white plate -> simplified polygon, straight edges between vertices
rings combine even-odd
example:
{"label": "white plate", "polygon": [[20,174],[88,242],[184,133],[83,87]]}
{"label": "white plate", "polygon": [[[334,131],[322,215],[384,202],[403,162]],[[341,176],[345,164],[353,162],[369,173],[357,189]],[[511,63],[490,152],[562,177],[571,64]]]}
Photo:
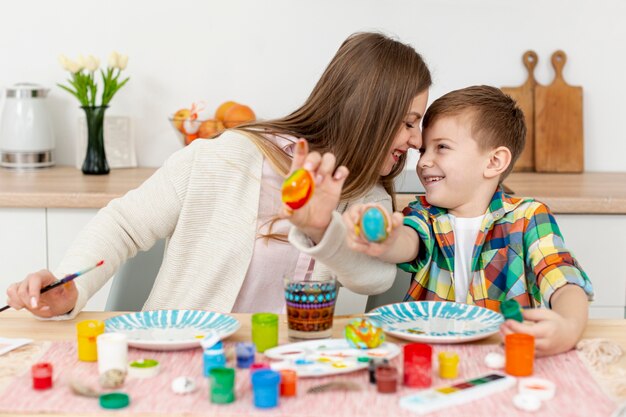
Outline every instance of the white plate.
{"label": "white plate", "polygon": [[228,315],[214,312],[195,310],[158,310],[132,313],[118,316],[105,320],[105,332],[119,332],[127,335],[129,346],[137,348],[155,350],[179,350],[200,347],[200,341],[212,331],[216,332],[222,340],[239,330],[240,324],[238,320]]}
{"label": "white plate", "polygon": [[452,302],[436,301],[420,301],[416,302],[405,302],[383,306],[375,309],[366,315],[373,323],[381,326],[386,333],[405,340],[429,343],[462,343],[485,338],[498,332],[500,327],[504,320],[503,316],[499,313],[482,307]]}
{"label": "white plate", "polygon": [[368,367],[368,362],[359,362],[357,358],[380,359],[392,359],[400,353],[400,349],[396,344],[388,342],[383,343],[380,347],[372,349],[360,349],[352,348],[345,339],[322,339],[282,345],[268,350],[263,353],[270,359],[280,360],[269,364],[273,370],[291,369],[296,370],[298,377],[315,377],[353,372]]}

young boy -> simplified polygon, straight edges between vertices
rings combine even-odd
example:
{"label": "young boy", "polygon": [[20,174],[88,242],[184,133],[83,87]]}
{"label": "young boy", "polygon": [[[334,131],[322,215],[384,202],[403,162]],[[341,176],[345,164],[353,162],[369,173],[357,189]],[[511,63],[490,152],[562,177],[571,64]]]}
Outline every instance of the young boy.
{"label": "young boy", "polygon": [[[400,213],[393,213],[389,237],[383,243],[370,243],[353,233],[348,233],[348,245],[354,249],[392,263],[413,274],[412,282],[405,300],[447,300],[479,305],[497,311],[502,301],[513,298],[524,307],[538,307],[542,305],[547,309],[524,309],[524,323],[508,320],[501,328],[502,333],[525,333],[534,335],[537,354],[542,355],[556,354],[571,349],[581,337],[587,321],[588,301],[592,296],[592,286],[587,276],[565,246],[555,219],[545,205],[530,198],[517,198],[504,194],[500,185],[509,173],[523,149],[526,129],[523,114],[512,99],[494,87],[476,86],[450,92],[437,100],[427,110],[423,120],[423,146],[417,172],[427,194],[404,209],[404,219]],[[343,215],[348,231],[353,230],[362,212],[369,206],[361,204]]]}

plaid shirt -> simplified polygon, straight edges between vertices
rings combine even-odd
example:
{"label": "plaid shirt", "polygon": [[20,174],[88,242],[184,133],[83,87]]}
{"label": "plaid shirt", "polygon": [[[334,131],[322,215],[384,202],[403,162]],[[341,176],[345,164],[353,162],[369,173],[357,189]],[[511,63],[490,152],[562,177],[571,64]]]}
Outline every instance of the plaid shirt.
{"label": "plaid shirt", "polygon": [[[474,304],[498,311],[502,300],[514,298],[524,307],[536,307],[542,304],[549,308],[551,296],[555,290],[568,283],[582,287],[591,300],[593,295],[591,282],[571,253],[565,248],[563,238],[552,214],[544,204],[529,198],[514,198],[507,195],[499,188],[493,196],[480,228],[473,250],[469,289],[466,304]],[[401,269],[413,273],[411,285],[404,301],[421,300],[455,300],[454,287],[454,268],[455,240],[451,223],[446,210],[429,204],[422,196],[419,201],[412,202],[404,210],[404,225],[415,229],[421,239],[418,257],[413,262],[400,264]]]}

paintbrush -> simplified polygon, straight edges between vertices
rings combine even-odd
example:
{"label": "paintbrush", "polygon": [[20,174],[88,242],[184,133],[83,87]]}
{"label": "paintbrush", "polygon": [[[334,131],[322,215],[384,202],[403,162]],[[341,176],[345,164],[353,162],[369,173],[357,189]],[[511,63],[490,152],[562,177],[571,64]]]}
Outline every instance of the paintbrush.
{"label": "paintbrush", "polygon": [[[104,264],[104,260],[100,260],[96,265],[66,276],[60,280],[41,289],[40,294],[42,294],[55,288],[59,286],[69,282],[86,273]],[[11,307],[7,305],[1,308],[0,307],[0,312],[5,311]]]}

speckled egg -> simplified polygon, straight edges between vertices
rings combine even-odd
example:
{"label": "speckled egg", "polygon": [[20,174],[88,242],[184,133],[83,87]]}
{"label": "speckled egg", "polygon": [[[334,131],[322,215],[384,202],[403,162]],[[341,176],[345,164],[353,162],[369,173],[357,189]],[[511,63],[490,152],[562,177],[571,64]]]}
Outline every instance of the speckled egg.
{"label": "speckled egg", "polygon": [[370,349],[378,347],[384,342],[385,338],[384,332],[381,328],[374,325],[369,321],[364,319],[355,320],[348,324],[345,329],[345,338],[352,347],[360,349]]}
{"label": "speckled egg", "polygon": [[383,211],[377,207],[369,207],[362,215],[359,224],[359,230],[367,241],[381,243],[388,237],[387,226],[388,228],[388,222],[387,217]]}

